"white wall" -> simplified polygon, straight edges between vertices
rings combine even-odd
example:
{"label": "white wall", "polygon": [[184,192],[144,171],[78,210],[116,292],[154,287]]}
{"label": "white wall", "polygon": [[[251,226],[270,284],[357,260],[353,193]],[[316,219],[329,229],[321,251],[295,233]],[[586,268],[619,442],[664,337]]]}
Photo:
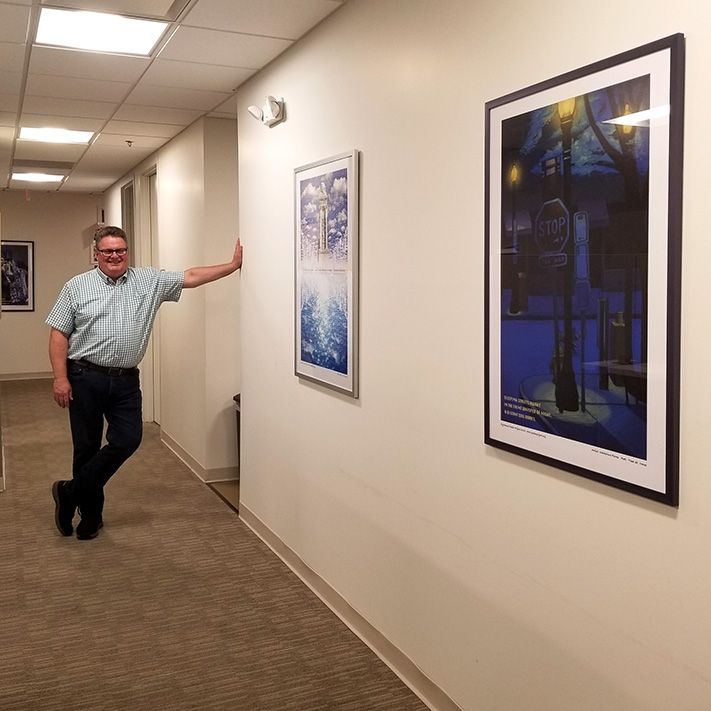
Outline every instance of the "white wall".
{"label": "white wall", "polygon": [[[161,366],[161,428],[164,435],[200,476],[207,479],[229,478],[236,475],[237,454],[235,418],[232,398],[240,386],[239,337],[239,275],[234,275],[216,283],[184,291],[178,304],[167,303],[160,310]],[[137,205],[143,205],[148,182],[142,175],[155,168],[157,173],[158,251],[160,268],[181,271],[189,267],[228,262],[232,257],[237,231],[236,125],[234,121],[222,119],[202,119],[186,129],[109,190],[106,195],[107,221],[120,225],[120,187],[133,177]],[[137,239],[143,265],[151,263],[144,226],[138,224]],[[145,222],[139,214],[138,223]]]}
{"label": "white wall", "polygon": [[[243,437],[241,503],[466,710],[589,711],[707,711],[711,706],[711,569],[706,548],[711,537],[711,489],[703,424],[708,421],[710,345],[704,291],[707,231],[704,223],[709,145],[704,122],[711,111],[707,72],[711,59],[711,12],[701,3],[652,1],[586,5],[417,0],[352,0],[240,90],[240,230],[247,245],[242,287]],[[512,91],[678,31],[687,35],[682,364],[681,493],[679,511],[483,446],[483,214],[484,102]],[[293,374],[293,168],[355,147],[361,150],[361,398],[356,402],[297,379]],[[288,121],[268,130],[245,115],[248,104],[261,104],[266,93],[286,97]]]}
{"label": "white wall", "polygon": [[2,216],[2,240],[34,241],[35,295],[35,312],[4,312],[0,324],[0,377],[16,377],[51,376],[51,370],[48,357],[48,343],[49,327],[45,324],[45,320],[65,282],[75,275],[91,268],[93,227],[97,219],[97,207],[103,206],[103,197],[95,195],[32,191],[1,191],[0,196],[0,212]]}
{"label": "white wall", "polygon": [[[206,429],[206,468],[212,471],[236,463],[236,427],[233,396],[240,391],[240,345],[239,276],[221,280],[202,289],[205,300],[205,339],[206,359],[205,388],[206,408],[209,414]],[[203,263],[213,264],[227,261],[232,257],[237,236],[238,215],[237,130],[235,121],[209,119],[206,123],[204,142],[205,165],[204,188],[204,219],[202,228],[205,234],[205,248]]]}

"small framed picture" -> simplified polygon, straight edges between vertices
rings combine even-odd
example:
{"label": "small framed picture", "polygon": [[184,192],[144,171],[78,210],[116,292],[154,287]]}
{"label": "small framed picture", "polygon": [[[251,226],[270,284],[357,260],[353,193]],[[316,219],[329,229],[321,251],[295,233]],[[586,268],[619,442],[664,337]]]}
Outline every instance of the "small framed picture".
{"label": "small framed picture", "polygon": [[34,311],[34,241],[21,241],[3,240],[0,244],[1,257],[2,311]]}
{"label": "small framed picture", "polygon": [[295,176],[295,374],[299,377],[358,398],[358,151],[353,151],[296,168]]}

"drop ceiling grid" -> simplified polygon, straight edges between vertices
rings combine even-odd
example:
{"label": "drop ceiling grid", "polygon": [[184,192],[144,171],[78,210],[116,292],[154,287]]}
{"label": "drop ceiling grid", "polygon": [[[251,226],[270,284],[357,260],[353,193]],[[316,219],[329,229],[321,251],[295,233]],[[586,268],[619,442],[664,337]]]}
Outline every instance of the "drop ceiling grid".
{"label": "drop ceiling grid", "polygon": [[[76,162],[63,186],[32,186],[36,189],[102,191],[201,116],[237,118],[235,89],[343,3],[337,0],[137,0],[0,0],[0,125],[18,131],[19,125],[60,127],[102,132],[88,147],[53,147],[49,144],[14,142],[15,156],[19,159]],[[117,12],[130,15],[177,18],[161,51],[147,58],[38,46],[27,49],[25,43],[31,22],[43,5]],[[12,154],[12,140],[3,134],[0,144],[0,170]],[[11,181],[10,187],[24,189],[27,185]],[[16,113],[22,100],[20,122]]]}

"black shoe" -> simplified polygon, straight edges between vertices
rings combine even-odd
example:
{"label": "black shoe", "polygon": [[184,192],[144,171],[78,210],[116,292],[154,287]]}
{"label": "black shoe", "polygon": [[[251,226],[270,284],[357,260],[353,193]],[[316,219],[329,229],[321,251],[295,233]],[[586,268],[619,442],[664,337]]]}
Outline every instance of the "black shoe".
{"label": "black shoe", "polygon": [[71,536],[74,530],[72,522],[76,509],[76,505],[72,497],[66,490],[67,481],[59,480],[53,483],[52,488],[52,493],[55,503],[55,522],[58,529],[63,536]]}
{"label": "black shoe", "polygon": [[98,535],[99,531],[103,526],[103,521],[101,516],[86,516],[81,519],[76,530],[77,538],[81,540],[89,540],[94,538]]}

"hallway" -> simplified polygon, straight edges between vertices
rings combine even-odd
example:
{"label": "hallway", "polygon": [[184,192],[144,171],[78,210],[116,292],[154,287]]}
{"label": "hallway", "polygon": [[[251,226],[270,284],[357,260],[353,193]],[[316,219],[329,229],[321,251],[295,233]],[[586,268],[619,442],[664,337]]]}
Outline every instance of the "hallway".
{"label": "hallway", "polygon": [[67,476],[71,454],[67,416],[52,401],[50,380],[0,382],[8,490],[0,494],[0,560],[2,564],[0,646],[0,708],[4,711],[32,711],[181,709],[252,711],[421,711],[426,708],[356,636],[350,632],[243,523],[236,514],[161,444],[157,427],[147,426],[141,448],[108,485],[104,528],[93,542],[61,537],[54,526],[51,482]]}

